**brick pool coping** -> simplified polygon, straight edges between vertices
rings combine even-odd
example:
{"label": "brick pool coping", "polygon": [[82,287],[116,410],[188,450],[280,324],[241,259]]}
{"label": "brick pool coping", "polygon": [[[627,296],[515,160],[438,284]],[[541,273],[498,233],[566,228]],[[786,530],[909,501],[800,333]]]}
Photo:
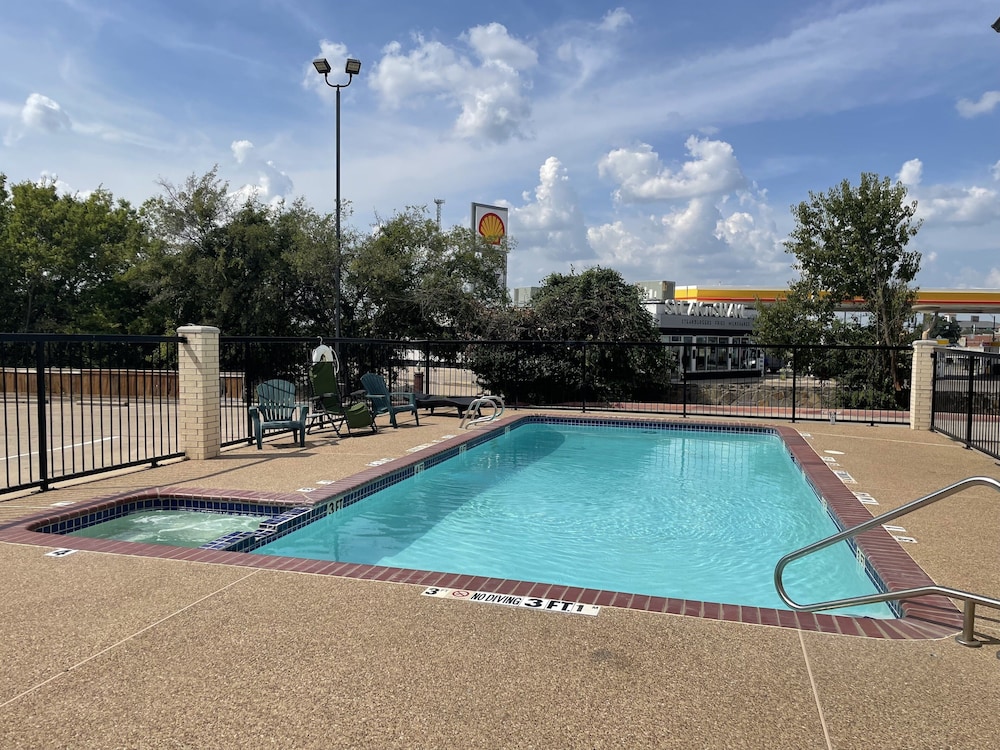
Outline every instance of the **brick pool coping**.
{"label": "brick pool coping", "polygon": [[[240,552],[74,537],[41,532],[36,529],[124,504],[155,498],[203,499],[224,504],[259,504],[287,508],[356,502],[378,487],[406,478],[427,464],[436,464],[465,448],[482,443],[520,423],[545,422],[663,427],[669,426],[684,430],[721,430],[779,435],[806,477],[844,529],[872,519],[868,510],[795,429],[784,425],[762,426],[728,422],[692,423],[628,416],[605,417],[536,415],[510,415],[499,420],[487,430],[473,431],[422,447],[406,456],[306,492],[287,493],[166,486],[109,495],[56,512],[48,511],[0,525],[0,542],[314,574],[552,599],[653,612],[854,636],[889,639],[939,639],[962,630],[962,613],[942,594],[901,602],[902,618],[880,619],[734,605],[460,574],[433,572],[374,565],[248,554]],[[855,539],[872,570],[892,591],[934,584],[885,528],[875,528]]]}

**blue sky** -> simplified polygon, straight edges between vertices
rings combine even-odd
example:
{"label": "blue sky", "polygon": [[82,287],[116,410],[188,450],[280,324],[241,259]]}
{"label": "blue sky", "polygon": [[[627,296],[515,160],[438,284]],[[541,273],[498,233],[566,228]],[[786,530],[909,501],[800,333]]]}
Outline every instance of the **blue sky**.
{"label": "blue sky", "polygon": [[362,72],[342,94],[342,195],[353,207],[346,222],[363,230],[406,206],[443,204],[443,224],[468,224],[472,200],[510,207],[510,234],[518,241],[509,263],[510,286],[536,285],[548,274],[599,265],[616,268],[629,280],[667,279],[682,284],[781,285],[795,276],[781,242],[792,228],[790,206],[869,170],[905,182],[925,224],[912,245],[923,253],[920,287],[1000,287],[1000,36],[989,27],[1000,12],[994,0],[804,0],[598,3],[587,0],[511,1],[498,5],[441,0],[428,4],[391,0],[350,5],[319,0],[145,0],[133,3],[86,0],[35,0],[7,5],[0,31],[0,170],[13,182],[54,178],[62,190],[81,194],[101,186],[136,204],[160,193],[159,180],[177,184],[216,165],[233,191],[254,189],[266,201],[303,197],[319,211],[332,211],[334,191],[334,94],[311,67],[312,58],[326,56],[337,74],[348,55],[362,60]]}

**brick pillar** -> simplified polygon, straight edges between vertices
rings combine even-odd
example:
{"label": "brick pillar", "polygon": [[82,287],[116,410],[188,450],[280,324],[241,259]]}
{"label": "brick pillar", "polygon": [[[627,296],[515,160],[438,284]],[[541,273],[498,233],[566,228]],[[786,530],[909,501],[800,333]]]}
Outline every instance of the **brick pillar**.
{"label": "brick pillar", "polygon": [[910,425],[912,430],[931,430],[931,425],[933,398],[934,361],[933,356],[938,342],[929,340],[918,340],[913,342],[913,352],[911,378],[910,417]]}
{"label": "brick pillar", "polygon": [[219,329],[214,327],[190,325],[177,328],[178,335],[186,338],[186,342],[179,345],[179,445],[189,459],[207,459],[220,455],[221,433]]}

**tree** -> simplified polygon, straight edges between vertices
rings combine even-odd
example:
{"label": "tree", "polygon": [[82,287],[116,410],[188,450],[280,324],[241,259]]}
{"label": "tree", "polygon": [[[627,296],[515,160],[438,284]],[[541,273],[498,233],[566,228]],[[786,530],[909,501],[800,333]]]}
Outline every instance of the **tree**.
{"label": "tree", "polygon": [[507,293],[502,279],[508,245],[494,246],[465,227],[456,227],[443,233],[421,207],[409,207],[386,221],[379,221],[370,235],[345,246],[344,298],[352,313],[354,334],[362,337],[410,339],[439,338],[458,339],[476,336],[481,332],[487,310],[506,304]]}
{"label": "tree", "polygon": [[[916,289],[910,286],[920,267],[920,252],[906,249],[909,242],[917,233],[922,221],[914,220],[916,201],[906,204],[906,186],[871,173],[863,173],[858,187],[846,180],[826,193],[810,193],[809,199],[791,208],[796,224],[784,246],[797,258],[794,267],[801,277],[792,284],[787,298],[760,310],[755,328],[757,340],[764,344],[836,343],[835,309],[842,301],[855,301],[865,321],[863,325],[869,343],[892,347],[908,343],[907,326]],[[896,390],[902,389],[897,353],[888,349],[884,365]]]}
{"label": "tree", "polygon": [[488,337],[524,343],[511,346],[470,347],[469,361],[481,384],[496,393],[517,394],[520,399],[534,403],[558,403],[567,399],[567,384],[586,381],[586,398],[596,400],[639,398],[644,391],[656,391],[666,386],[675,364],[674,358],[660,343],[659,331],[653,317],[645,308],[638,288],[626,282],[618,271],[596,267],[580,273],[552,274],[546,278],[529,307],[498,310],[490,319]]}
{"label": "tree", "polygon": [[142,209],[156,242],[132,280],[149,292],[151,316],[159,316],[167,330],[186,323],[213,324],[229,335],[286,336],[325,332],[332,301],[321,280],[326,264],[321,247],[327,240],[326,222],[297,200],[289,210],[283,205],[266,205],[253,195],[240,202],[228,192],[228,184],[219,179],[215,168],[201,177],[191,175],[181,187],[163,181],[164,195],[147,201]]}
{"label": "tree", "polygon": [[58,194],[54,182],[18,183],[7,192],[4,179],[0,178],[0,254],[2,258],[3,294],[1,326],[4,330],[30,332],[136,332],[134,320],[144,301],[133,293],[125,275],[144,252],[149,239],[136,211],[125,201],[116,201],[108,191],[99,189],[84,197]]}

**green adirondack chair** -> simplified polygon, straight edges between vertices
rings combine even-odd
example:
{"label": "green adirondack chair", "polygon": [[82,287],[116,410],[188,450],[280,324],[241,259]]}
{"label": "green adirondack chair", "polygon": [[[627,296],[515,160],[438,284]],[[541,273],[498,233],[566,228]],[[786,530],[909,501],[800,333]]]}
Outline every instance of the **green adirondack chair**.
{"label": "green adirondack chair", "polygon": [[306,422],[309,408],[307,404],[296,402],[296,389],[293,383],[279,379],[272,379],[259,384],[256,389],[258,405],[249,407],[249,414],[258,451],[262,449],[262,440],[265,432],[279,430],[283,431],[292,430],[300,447],[304,447],[305,441]]}
{"label": "green adirondack chair", "polygon": [[419,419],[414,393],[408,392],[390,392],[382,376],[375,373],[369,372],[362,376],[361,380],[366,392],[366,397],[370,402],[372,410],[375,416],[388,413],[392,427],[397,429],[396,413],[412,412],[416,423],[419,427]]}

